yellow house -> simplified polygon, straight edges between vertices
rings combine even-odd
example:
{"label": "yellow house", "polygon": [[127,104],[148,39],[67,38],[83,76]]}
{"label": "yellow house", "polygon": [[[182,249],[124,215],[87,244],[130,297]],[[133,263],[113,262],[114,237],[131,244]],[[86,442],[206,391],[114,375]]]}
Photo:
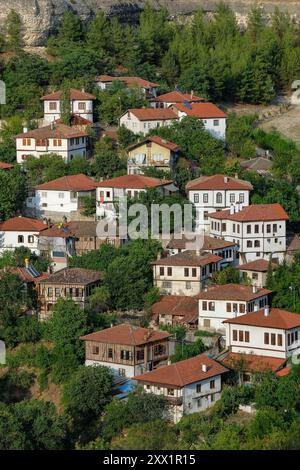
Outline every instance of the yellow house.
{"label": "yellow house", "polygon": [[157,136],[150,136],[144,140],[132,145],[127,148],[128,158],[128,174],[143,174],[146,167],[154,167],[160,170],[164,170],[174,172],[177,158],[178,158],[180,149],[177,145],[172,142],[168,141]]}

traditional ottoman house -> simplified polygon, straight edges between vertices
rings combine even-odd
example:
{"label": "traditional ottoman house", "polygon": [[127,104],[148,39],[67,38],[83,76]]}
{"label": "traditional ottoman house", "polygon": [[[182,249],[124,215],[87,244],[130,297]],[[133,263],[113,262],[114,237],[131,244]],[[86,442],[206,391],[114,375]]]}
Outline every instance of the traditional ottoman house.
{"label": "traditional ottoman house", "polygon": [[228,369],[204,354],[203,354],[175,363],[134,377],[138,384],[143,386],[145,392],[164,396],[168,401],[170,408],[170,417],[175,424],[185,415],[205,410],[214,404],[221,397],[222,387],[222,381],[224,374],[228,372]]}
{"label": "traditional ottoman house", "polygon": [[173,295],[165,295],[167,296],[162,296],[160,300],[151,306],[151,321],[156,324],[171,326],[182,325],[191,330],[198,328],[198,301],[196,297]]}
{"label": "traditional ottoman house", "polygon": [[[83,90],[79,90],[71,88],[69,92],[70,94],[70,113],[78,116],[93,123],[93,101],[97,99],[93,94],[87,93]],[[49,123],[61,118],[61,104],[63,97],[63,91],[58,91],[43,96],[41,99],[44,104],[44,121]]]}
{"label": "traditional ottoman house", "polygon": [[118,81],[123,83],[127,88],[134,87],[139,87],[144,93],[146,98],[151,98],[155,97],[160,86],[159,84],[143,79],[139,77],[113,76],[109,75],[100,75],[95,78],[95,82],[98,87],[102,90],[107,90],[111,86],[113,82]]}
{"label": "traditional ottoman house", "polygon": [[194,92],[188,93],[182,93],[178,91],[175,91],[160,95],[150,100],[151,107],[158,108],[167,108],[172,105],[178,104],[193,103],[200,103],[205,101],[205,99],[197,96],[192,93]]}
{"label": "traditional ottoman house", "polygon": [[[261,288],[266,286],[268,269],[269,265],[269,261],[264,259],[255,260],[238,266],[237,269],[239,269],[241,279],[245,281],[250,281],[251,285],[253,285]],[[272,270],[276,269],[279,265],[275,263],[272,263]]]}
{"label": "traditional ottoman house", "polygon": [[121,377],[131,378],[134,376],[153,369],[166,362],[173,351],[170,351],[170,340],[172,335],[166,332],[161,332],[135,326],[128,323],[124,323],[119,325],[86,335],[80,338],[85,342],[85,365],[100,365],[109,367],[112,371],[116,380]]}
{"label": "traditional ottoman house", "polygon": [[48,278],[38,282],[38,298],[40,306],[40,311],[39,318],[43,320],[48,318],[53,310],[58,299],[63,298],[70,298],[78,305],[82,308],[85,308],[88,304],[89,297],[92,293],[94,288],[99,286],[103,277],[102,273],[98,271],[80,268],[65,268],[52,274]]}
{"label": "traditional ottoman house", "polygon": [[177,114],[169,108],[165,109],[159,108],[135,108],[133,109],[128,109],[120,118],[119,124],[124,126],[135,134],[147,135],[150,130],[159,128],[160,127],[169,127],[172,123],[179,120]]}
{"label": "traditional ottoman house", "polygon": [[13,250],[16,248],[23,246],[30,249],[32,253],[39,254],[38,245],[38,235],[48,227],[43,221],[31,218],[19,216],[21,217],[14,217],[5,221],[0,224],[0,253],[6,250]]}

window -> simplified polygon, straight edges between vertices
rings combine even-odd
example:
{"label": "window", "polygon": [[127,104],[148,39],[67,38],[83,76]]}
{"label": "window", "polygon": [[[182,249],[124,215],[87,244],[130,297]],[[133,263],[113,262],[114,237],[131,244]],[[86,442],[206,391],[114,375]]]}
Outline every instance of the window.
{"label": "window", "polygon": [[213,393],[211,396],[211,402],[214,402],[215,400],[215,396]]}
{"label": "window", "polygon": [[230,203],[235,203],[235,194],[233,193],[231,194],[230,195]]}
{"label": "window", "polygon": [[197,269],[196,268],[192,268],[192,277],[196,277],[197,273]]}
{"label": "window", "polygon": [[247,225],[247,229],[245,230],[247,230],[247,234],[251,234],[251,225]]}
{"label": "window", "polygon": [[57,102],[49,102],[49,109],[50,111],[54,111],[57,110]]}
{"label": "window", "polygon": [[233,341],[237,341],[237,330],[233,330],[232,333],[232,337]]}
{"label": "window", "polygon": [[94,355],[98,355],[99,353],[99,347],[97,346],[93,346],[92,349],[92,354]]}
{"label": "window", "polygon": [[231,303],[226,303],[226,312],[229,312],[227,313],[231,312]]}
{"label": "window", "polygon": [[250,340],[250,335],[249,331],[245,331],[245,342],[248,342],[249,344]]}
{"label": "window", "polygon": [[127,350],[121,350],[120,356],[122,360],[128,360],[126,361],[132,360],[132,355],[131,351]]}
{"label": "window", "polygon": [[276,345],[276,336],[273,332],[271,335],[271,345]]}
{"label": "window", "polygon": [[18,243],[24,243],[24,236],[22,235],[18,235]]}
{"label": "window", "polygon": [[241,313],[245,313],[245,304],[239,304],[239,312]]}
{"label": "window", "polygon": [[86,108],[86,103],[84,102],[78,102],[78,109],[81,110],[85,110]]}
{"label": "window", "polygon": [[242,342],[244,341],[244,332],[241,330],[239,330],[239,341]]}
{"label": "window", "polygon": [[23,146],[30,146],[31,144],[31,139],[29,138],[23,138],[22,142],[23,144]]}
{"label": "window", "polygon": [[31,243],[31,245],[34,241],[34,236],[33,235],[29,235],[28,238],[28,243]]}
{"label": "window", "polygon": [[267,224],[266,228],[266,232],[269,233],[271,233],[271,225],[269,224]]}
{"label": "window", "polygon": [[211,322],[210,324],[210,319],[204,319],[203,322],[203,326],[207,328],[210,328]]}
{"label": "window", "polygon": [[238,312],[238,304],[237,303],[233,303],[233,307],[232,305],[233,309],[233,312]]}
{"label": "window", "polygon": [[54,288],[50,287],[48,289],[48,296],[51,297],[53,296],[53,289]]}
{"label": "window", "polygon": [[254,272],[252,274],[252,280],[258,280],[258,273]]}
{"label": "window", "polygon": [[164,276],[164,267],[160,267],[159,272],[160,276]]}
{"label": "window", "polygon": [[184,275],[185,277],[189,277],[189,268],[184,268]]}
{"label": "window", "polygon": [[209,311],[215,311],[215,303],[213,302],[209,302]]}
{"label": "window", "polygon": [[186,281],[186,289],[189,289],[187,290],[191,289],[191,281]]}
{"label": "window", "polygon": [[143,361],[144,359],[144,350],[141,350],[137,351],[137,361]]}
{"label": "window", "polygon": [[252,241],[251,240],[247,240],[247,248],[252,248]]}
{"label": "window", "polygon": [[276,233],[277,231],[277,224],[273,224],[273,232]]}
{"label": "window", "polygon": [[210,389],[214,389],[215,387],[215,380],[211,380],[210,383]]}
{"label": "window", "polygon": [[208,302],[204,301],[202,303],[202,309],[203,311],[207,311],[207,303]]}
{"label": "window", "polygon": [[239,201],[240,203],[244,203],[244,195],[245,194],[241,193],[239,195]]}
{"label": "window", "polygon": [[215,126],[219,126],[219,121],[220,120],[216,119],[214,120],[213,121],[213,125]]}
{"label": "window", "polygon": [[61,293],[60,288],[55,288],[55,297],[60,297],[61,295]]}
{"label": "window", "polygon": [[168,276],[172,276],[172,269],[173,268],[169,267],[167,269],[167,274]]}
{"label": "window", "polygon": [[170,388],[167,389],[167,394],[171,396],[174,396],[174,389]]}
{"label": "window", "polygon": [[108,350],[108,358],[112,359],[113,357],[113,350],[114,349],[110,348]]}
{"label": "window", "polygon": [[121,368],[119,368],[118,372],[119,376],[125,377],[126,375],[126,370]]}
{"label": "window", "polygon": [[218,192],[216,195],[216,202],[219,204],[223,203],[222,202],[222,193]]}
{"label": "window", "polygon": [[201,393],[201,384],[197,384],[196,387],[196,393]]}
{"label": "window", "polygon": [[194,203],[199,203],[199,194],[195,193],[197,194],[194,194]]}
{"label": "window", "polygon": [[221,226],[221,230],[225,232],[226,232],[226,223],[222,223]]}
{"label": "window", "polygon": [[203,203],[208,203],[208,193],[204,193],[203,196]]}
{"label": "window", "polygon": [[42,192],[41,195],[42,198],[47,198],[47,192]]}
{"label": "window", "polygon": [[279,334],[277,336],[277,342],[278,346],[282,346],[282,336],[283,335]]}
{"label": "window", "polygon": [[269,344],[269,333],[264,333],[264,344]]}
{"label": "window", "polygon": [[254,233],[259,233],[259,225],[255,224],[254,229]]}
{"label": "window", "polygon": [[64,199],[64,192],[60,192],[58,196],[60,200],[61,199]]}
{"label": "window", "polygon": [[162,283],[162,287],[166,289],[171,289],[172,287],[172,282],[170,281],[163,281]]}
{"label": "window", "polygon": [[254,246],[256,247],[260,247],[260,241],[259,240],[255,240],[254,242]]}

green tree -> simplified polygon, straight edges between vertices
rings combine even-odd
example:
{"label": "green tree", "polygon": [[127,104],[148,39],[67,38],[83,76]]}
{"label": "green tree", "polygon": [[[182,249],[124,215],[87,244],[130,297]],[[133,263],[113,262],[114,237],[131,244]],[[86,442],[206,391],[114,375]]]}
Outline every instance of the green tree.
{"label": "green tree", "polygon": [[15,10],[11,10],[7,16],[6,21],[6,46],[9,51],[16,52],[20,52],[22,45],[22,21],[20,16]]}

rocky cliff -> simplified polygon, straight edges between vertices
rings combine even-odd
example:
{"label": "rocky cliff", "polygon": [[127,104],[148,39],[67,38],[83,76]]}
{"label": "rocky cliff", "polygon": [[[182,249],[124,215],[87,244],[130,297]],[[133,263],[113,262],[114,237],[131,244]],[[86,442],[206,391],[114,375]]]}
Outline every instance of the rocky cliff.
{"label": "rocky cliff", "polygon": [[[10,9],[15,9],[21,16],[24,26],[24,41],[27,46],[39,46],[44,45],[49,35],[56,30],[64,11],[68,9],[79,15],[85,21],[91,19],[100,8],[108,15],[111,16],[117,15],[123,22],[131,22],[136,20],[139,13],[147,0],[0,0],[0,25],[3,23]],[[186,16],[190,15],[196,10],[201,7],[205,12],[210,13],[214,11],[220,0],[150,0],[154,8],[159,8],[163,6],[169,10],[171,17]],[[295,19],[300,20],[300,0],[267,0],[260,2],[269,15],[277,5],[283,11],[288,11]],[[238,20],[241,24],[245,23],[247,14],[254,2],[250,0],[224,0],[235,12]]]}

